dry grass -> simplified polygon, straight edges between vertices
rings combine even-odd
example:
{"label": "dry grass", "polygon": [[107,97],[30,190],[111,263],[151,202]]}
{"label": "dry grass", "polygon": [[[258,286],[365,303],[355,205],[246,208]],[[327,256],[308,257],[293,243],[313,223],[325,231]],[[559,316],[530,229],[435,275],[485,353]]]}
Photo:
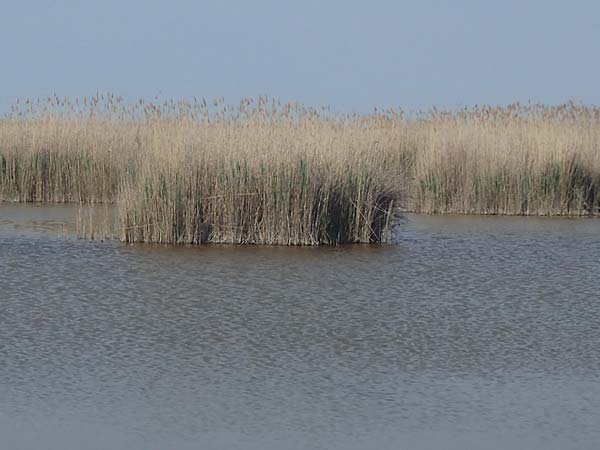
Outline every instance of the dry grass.
{"label": "dry grass", "polygon": [[596,108],[568,104],[558,107],[512,105],[506,108],[483,108],[461,113],[432,113],[426,119],[417,122],[414,140],[415,163],[412,210],[431,213],[509,214],[524,215],[581,215],[598,214],[600,206],[600,111]]}
{"label": "dry grass", "polygon": [[306,123],[252,124],[228,123],[204,124],[163,122],[153,125],[154,139],[150,146],[155,149],[150,156],[141,160],[135,177],[126,180],[119,196],[124,241],[195,243],[208,242],[281,244],[333,244],[349,242],[369,243],[388,240],[394,202],[399,199],[396,181],[385,172],[385,154],[380,150],[363,152],[356,146],[355,133],[342,131],[339,124]]}
{"label": "dry grass", "polygon": [[466,111],[432,111],[407,118],[399,111],[387,111],[365,116],[336,116],[323,109],[313,109],[294,104],[280,104],[270,99],[244,100],[235,108],[225,105],[222,100],[127,104],[120,98],[108,95],[73,101],[54,98],[42,102],[17,104],[0,125],[0,201],[118,202],[121,240],[129,242],[201,243],[210,242],[285,244],[335,244],[347,242],[386,242],[397,205],[416,212],[437,213],[598,215],[600,208],[600,111],[596,108],[568,104],[555,107],[513,105],[503,108],[476,108]]}

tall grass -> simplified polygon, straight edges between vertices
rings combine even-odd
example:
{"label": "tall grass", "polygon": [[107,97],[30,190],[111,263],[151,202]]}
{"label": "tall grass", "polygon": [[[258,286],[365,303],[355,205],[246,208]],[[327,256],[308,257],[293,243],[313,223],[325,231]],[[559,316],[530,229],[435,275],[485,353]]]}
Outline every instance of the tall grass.
{"label": "tall grass", "polygon": [[387,173],[385,148],[366,142],[362,130],[349,121],[320,117],[321,112],[298,105],[279,105],[265,98],[242,101],[236,110],[216,101],[210,106],[203,99],[192,103],[136,104],[127,106],[112,95],[75,103],[55,98],[45,103],[16,107],[0,125],[0,191],[3,199],[16,201],[115,202],[119,203],[121,239],[126,242],[199,243],[253,243],[299,245],[387,242],[400,195],[398,179]]}
{"label": "tall grass", "polygon": [[598,214],[600,207],[600,109],[567,104],[557,107],[511,105],[506,108],[481,108],[463,112],[445,113],[433,112],[425,119],[415,123],[415,163],[412,210],[431,213],[510,214],[525,215],[581,215]]}
{"label": "tall grass", "polygon": [[17,103],[0,123],[0,201],[118,203],[120,239],[127,242],[201,243],[206,242],[289,244],[335,244],[347,242],[386,242],[398,206],[415,212],[446,213],[548,215],[592,215],[600,213],[600,109],[571,103],[557,106],[528,105],[448,111],[433,110],[407,117],[403,112],[390,110],[367,115],[335,115],[327,110],[280,103],[268,98],[244,99],[234,108],[221,100],[207,100],[126,103],[121,97],[98,95],[91,98],[71,100],[54,97],[42,101]]}
{"label": "tall grass", "polygon": [[[156,133],[155,150],[139,163],[137,176],[126,180],[120,193],[119,200],[122,222],[122,240],[129,242],[147,241],[154,242],[199,243],[205,242],[285,244],[335,244],[349,242],[369,243],[388,240],[394,204],[399,198],[398,182],[385,172],[385,154],[380,150],[361,152],[352,136],[352,130],[344,132],[339,125],[318,123],[240,124],[236,122],[199,125],[176,123],[154,124],[160,131]],[[173,143],[178,143],[175,151],[171,150]]]}

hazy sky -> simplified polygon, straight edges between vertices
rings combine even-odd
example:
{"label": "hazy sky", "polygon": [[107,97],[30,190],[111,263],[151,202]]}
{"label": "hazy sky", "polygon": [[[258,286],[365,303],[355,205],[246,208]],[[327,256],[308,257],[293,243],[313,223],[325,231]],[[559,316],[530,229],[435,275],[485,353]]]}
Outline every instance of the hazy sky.
{"label": "hazy sky", "polygon": [[60,96],[79,96],[109,91],[127,98],[189,98],[193,96],[222,97],[234,104],[240,97],[264,94],[316,105],[328,104],[341,111],[369,111],[374,106],[400,106],[411,109],[433,106],[454,106],[531,100],[555,103],[568,99],[600,104],[600,1],[455,0],[369,1],[338,0],[266,1],[259,0],[181,1],[121,0],[81,1],[71,0],[23,1],[3,3],[0,14],[0,111],[4,111],[17,98],[46,96],[55,92]]}

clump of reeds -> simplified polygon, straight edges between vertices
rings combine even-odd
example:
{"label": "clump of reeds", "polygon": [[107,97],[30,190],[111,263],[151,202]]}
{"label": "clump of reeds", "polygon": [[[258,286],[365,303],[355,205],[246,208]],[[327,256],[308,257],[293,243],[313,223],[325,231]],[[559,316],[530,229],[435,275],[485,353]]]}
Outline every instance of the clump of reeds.
{"label": "clump of reeds", "polygon": [[0,123],[0,201],[119,203],[121,239],[127,241],[194,243],[209,242],[292,244],[308,244],[386,241],[397,206],[416,212],[543,215],[592,215],[600,213],[600,109],[571,103],[557,106],[515,105],[447,111],[432,110],[407,116],[401,111],[380,111],[367,115],[335,115],[326,108],[310,108],[297,104],[282,104],[269,98],[243,99],[237,107],[225,104],[222,98],[209,102],[205,100],[126,103],[122,98],[107,94],[76,100],[53,98],[17,103]]}
{"label": "clump of reeds", "polygon": [[221,164],[201,163],[189,171],[182,167],[174,171],[159,170],[144,173],[137,179],[124,187],[119,204],[122,221],[121,239],[126,242],[146,242],[199,244],[208,242],[241,244],[248,243],[295,245],[384,242],[388,240],[396,193],[372,172],[342,165],[338,168],[323,167],[299,156],[287,165],[262,161],[257,163],[246,160],[235,160]]}
{"label": "clump of reeds", "polygon": [[536,105],[511,105],[505,108],[492,108],[486,107],[460,112],[432,112],[414,125],[418,128],[413,146],[415,150],[415,165],[412,210],[431,213],[511,214],[526,215],[581,215],[598,214],[600,207],[600,109],[593,107],[583,107],[571,103],[555,107]]}
{"label": "clump of reeds", "polygon": [[5,200],[44,201],[115,202],[119,204],[121,237],[126,242],[197,243],[252,243],[298,245],[386,242],[400,196],[398,179],[387,172],[386,163],[390,158],[363,125],[355,127],[356,120],[334,120],[323,111],[290,104],[282,105],[269,99],[243,100],[237,109],[222,105],[222,99],[210,104],[201,99],[193,102],[137,103],[126,107],[114,96],[99,96],[79,102],[49,98],[52,107],[46,109],[26,103],[25,111],[16,107],[2,124],[1,154],[8,164],[0,172],[0,191]]}
{"label": "clump of reeds", "polygon": [[[250,243],[296,245],[388,242],[391,223],[400,199],[397,179],[385,172],[385,152],[375,148],[365,151],[356,146],[354,129],[344,130],[344,124],[331,123],[286,121],[279,118],[278,122],[257,123],[221,122],[214,124],[159,124],[162,130],[154,148],[141,163],[136,176],[122,185],[119,200],[122,222],[122,240],[127,242],[204,243]],[[175,152],[169,150],[174,143],[180,143]]]}
{"label": "clump of reeds", "polygon": [[16,104],[9,115],[0,121],[0,201],[35,202],[115,202],[120,182],[127,173],[133,171],[136,151],[137,126],[129,119],[115,115],[107,110],[95,111],[93,106],[97,100],[85,100],[85,105],[76,110],[67,100],[50,99],[45,104],[39,101],[34,104],[28,100],[23,104]]}

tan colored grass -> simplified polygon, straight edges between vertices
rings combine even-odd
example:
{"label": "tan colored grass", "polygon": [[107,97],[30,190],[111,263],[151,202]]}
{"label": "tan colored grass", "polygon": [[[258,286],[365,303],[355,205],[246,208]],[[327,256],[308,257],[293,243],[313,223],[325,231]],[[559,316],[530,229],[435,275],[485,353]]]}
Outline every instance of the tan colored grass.
{"label": "tan colored grass", "polygon": [[196,243],[205,242],[304,244],[387,241],[396,208],[428,213],[523,214],[555,214],[578,215],[598,214],[600,207],[600,114],[597,108],[569,104],[552,107],[537,105],[513,105],[503,108],[482,107],[463,111],[432,111],[406,118],[402,112],[388,111],[365,116],[336,116],[323,109],[314,109],[295,104],[281,104],[269,98],[245,99],[235,108],[224,104],[223,99],[126,104],[120,97],[101,96],[73,101],[54,97],[41,102],[20,102],[0,124],[0,200],[11,201],[84,202],[119,203],[121,240],[129,241]]}
{"label": "tan colored grass", "polygon": [[448,212],[486,214],[559,215],[597,214],[600,204],[600,117],[597,109],[565,105],[557,108],[515,106],[504,109],[476,110],[462,115],[434,116],[419,122],[418,140],[415,146],[415,182],[412,209],[424,212]]}

